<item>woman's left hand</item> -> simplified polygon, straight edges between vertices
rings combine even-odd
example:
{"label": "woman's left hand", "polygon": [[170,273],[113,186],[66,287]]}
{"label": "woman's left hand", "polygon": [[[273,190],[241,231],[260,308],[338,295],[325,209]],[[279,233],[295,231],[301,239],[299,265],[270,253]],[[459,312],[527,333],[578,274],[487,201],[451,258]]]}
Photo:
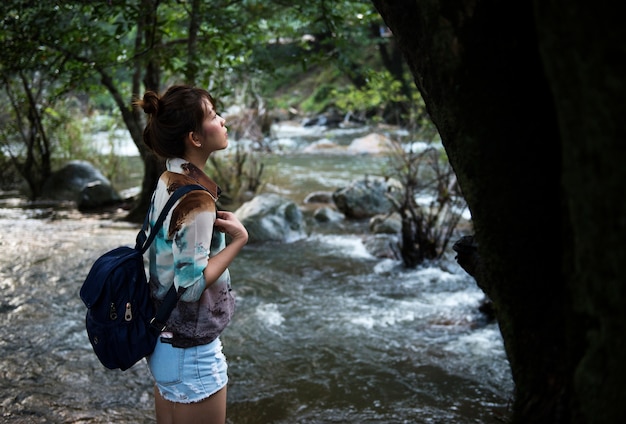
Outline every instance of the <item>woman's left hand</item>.
{"label": "woman's left hand", "polygon": [[217,211],[217,217],[214,226],[219,231],[229,235],[233,241],[237,241],[246,244],[248,240],[248,233],[245,227],[232,212],[224,211]]}

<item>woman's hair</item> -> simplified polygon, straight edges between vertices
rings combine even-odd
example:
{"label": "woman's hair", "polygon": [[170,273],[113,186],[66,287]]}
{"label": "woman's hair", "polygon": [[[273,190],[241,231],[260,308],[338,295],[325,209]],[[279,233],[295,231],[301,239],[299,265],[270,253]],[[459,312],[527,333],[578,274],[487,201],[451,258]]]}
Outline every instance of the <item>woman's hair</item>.
{"label": "woman's hair", "polygon": [[143,99],[138,99],[134,103],[137,107],[141,107],[148,116],[147,123],[143,133],[144,143],[157,155],[164,158],[180,157],[184,155],[185,146],[184,139],[191,131],[202,133],[202,124],[208,111],[203,100],[208,100],[212,107],[215,108],[215,101],[206,90],[185,85],[176,85],[171,87],[161,96],[153,91],[148,91],[144,94]]}

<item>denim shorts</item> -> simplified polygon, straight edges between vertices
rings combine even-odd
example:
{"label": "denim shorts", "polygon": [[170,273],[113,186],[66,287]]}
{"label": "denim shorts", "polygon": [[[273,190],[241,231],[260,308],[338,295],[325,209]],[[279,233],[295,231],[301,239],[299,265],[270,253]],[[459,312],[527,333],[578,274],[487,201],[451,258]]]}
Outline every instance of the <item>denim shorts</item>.
{"label": "denim shorts", "polygon": [[222,345],[219,338],[208,344],[187,348],[177,348],[159,339],[154,351],[147,359],[150,371],[163,398],[170,401],[180,403],[189,403],[198,402],[210,396],[226,386],[228,380],[226,359],[222,352]]}

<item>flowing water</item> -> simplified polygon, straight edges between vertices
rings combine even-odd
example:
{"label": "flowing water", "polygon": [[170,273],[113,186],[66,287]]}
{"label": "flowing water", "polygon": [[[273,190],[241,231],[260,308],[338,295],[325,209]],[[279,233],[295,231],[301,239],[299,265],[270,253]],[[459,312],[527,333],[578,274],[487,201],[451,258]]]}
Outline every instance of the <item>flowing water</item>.
{"label": "flowing water", "polygon": [[[262,423],[503,423],[513,387],[497,324],[487,322],[478,309],[483,297],[472,278],[456,265],[451,254],[444,262],[407,270],[396,261],[372,257],[363,246],[368,224],[360,221],[310,225],[308,238],[289,243],[267,243],[247,245],[230,269],[238,307],[234,320],[221,337],[229,363],[228,424]],[[106,370],[97,361],[84,331],[84,307],[77,294],[93,259],[118,244],[131,244],[138,228],[118,221],[119,214],[82,215],[72,209],[26,208],[21,200],[7,198],[0,207],[0,287],[2,294],[0,301],[0,423],[154,423],[151,382],[144,362],[124,372]],[[336,189],[380,166],[380,159],[363,156],[285,154],[266,158],[271,184],[267,187],[299,202],[309,191]]]}

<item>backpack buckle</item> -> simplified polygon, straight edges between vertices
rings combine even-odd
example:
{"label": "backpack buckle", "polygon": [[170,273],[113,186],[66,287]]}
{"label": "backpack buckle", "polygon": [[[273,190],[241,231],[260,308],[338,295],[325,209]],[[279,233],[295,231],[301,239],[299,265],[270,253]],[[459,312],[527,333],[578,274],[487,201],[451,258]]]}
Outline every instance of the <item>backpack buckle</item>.
{"label": "backpack buckle", "polygon": [[156,317],[150,320],[150,326],[155,330],[159,332],[162,332],[166,330],[166,323],[162,323],[156,320]]}

